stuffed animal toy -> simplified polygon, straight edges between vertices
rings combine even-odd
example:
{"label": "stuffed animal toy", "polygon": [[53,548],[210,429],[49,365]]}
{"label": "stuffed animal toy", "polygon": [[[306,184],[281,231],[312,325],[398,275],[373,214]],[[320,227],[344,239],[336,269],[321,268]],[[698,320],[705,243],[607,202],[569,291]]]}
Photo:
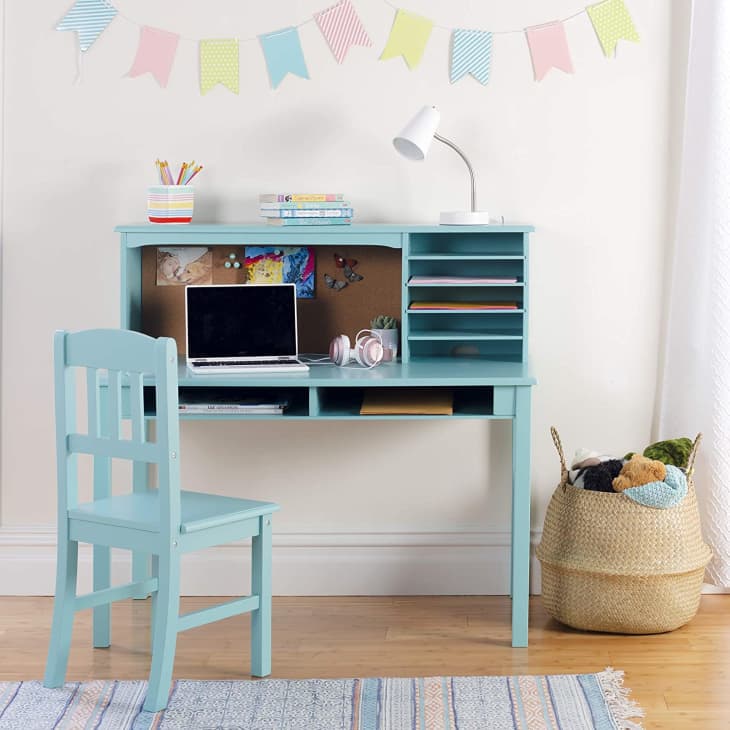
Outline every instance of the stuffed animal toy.
{"label": "stuffed animal toy", "polygon": [[643,455],[648,458],[652,459],[681,468],[686,468],[692,448],[692,441],[688,438],[684,437],[658,442],[649,446],[644,450]]}
{"label": "stuffed animal toy", "polygon": [[[676,466],[680,468],[686,468],[692,448],[692,441],[687,437],[680,438],[662,441],[652,444],[644,450],[643,455],[648,458],[658,460],[665,464]],[[635,452],[630,452],[623,457],[627,461],[631,459]]]}
{"label": "stuffed animal toy", "polygon": [[612,482],[613,490],[617,492],[622,492],[626,489],[657,481],[664,481],[666,477],[666,467],[661,461],[653,460],[641,455],[634,454],[630,460],[624,464],[619,474]]}
{"label": "stuffed animal toy", "polygon": [[612,482],[619,474],[624,464],[621,459],[610,459],[595,465],[589,466],[579,471],[579,479],[575,480],[585,489],[593,491],[609,492],[613,492]]}
{"label": "stuffed animal toy", "polygon": [[576,451],[571,464],[571,470],[575,470],[597,465],[602,461],[598,453],[598,452],[590,450],[586,448],[581,448]]}

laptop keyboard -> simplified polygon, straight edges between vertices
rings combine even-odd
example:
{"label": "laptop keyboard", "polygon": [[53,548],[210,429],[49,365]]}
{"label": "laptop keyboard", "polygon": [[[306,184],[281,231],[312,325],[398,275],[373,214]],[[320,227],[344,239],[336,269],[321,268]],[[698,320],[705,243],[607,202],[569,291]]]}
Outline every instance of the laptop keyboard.
{"label": "laptop keyboard", "polygon": [[239,367],[253,367],[271,365],[300,364],[296,359],[291,358],[289,359],[275,359],[271,360],[245,361],[233,361],[229,360],[223,361],[208,361],[204,363],[191,363],[195,367],[207,367],[216,366]]}

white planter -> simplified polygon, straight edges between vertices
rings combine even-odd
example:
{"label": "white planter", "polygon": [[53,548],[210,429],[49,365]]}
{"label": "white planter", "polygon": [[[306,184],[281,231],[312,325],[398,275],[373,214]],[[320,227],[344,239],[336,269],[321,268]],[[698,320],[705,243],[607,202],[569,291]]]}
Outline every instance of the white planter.
{"label": "white planter", "polygon": [[399,329],[372,329],[373,333],[380,336],[384,350],[384,356],[383,361],[388,362],[396,360],[398,353],[399,333]]}

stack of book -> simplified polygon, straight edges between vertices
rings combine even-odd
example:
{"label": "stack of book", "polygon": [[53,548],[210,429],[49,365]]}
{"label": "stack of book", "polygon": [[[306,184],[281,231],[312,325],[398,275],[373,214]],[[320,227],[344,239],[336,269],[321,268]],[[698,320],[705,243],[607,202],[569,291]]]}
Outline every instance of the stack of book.
{"label": "stack of book", "polygon": [[352,222],[353,210],[349,202],[345,200],[343,195],[338,193],[274,193],[259,195],[261,214],[268,224],[289,226],[294,225],[346,225]]}
{"label": "stack of book", "polygon": [[213,415],[227,414],[250,415],[282,415],[288,406],[288,398],[273,398],[269,400],[262,400],[257,398],[243,397],[221,393],[212,393],[203,389],[197,389],[201,393],[185,393],[184,401],[179,403],[179,410],[180,414],[198,415],[202,414]]}

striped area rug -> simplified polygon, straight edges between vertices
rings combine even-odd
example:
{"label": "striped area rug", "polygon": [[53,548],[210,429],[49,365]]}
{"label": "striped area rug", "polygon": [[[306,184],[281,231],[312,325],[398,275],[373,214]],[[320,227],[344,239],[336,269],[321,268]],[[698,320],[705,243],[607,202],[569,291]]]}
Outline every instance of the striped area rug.
{"label": "striped area rug", "polygon": [[205,681],[181,680],[174,682],[167,711],[153,714],[142,711],[147,686],[145,681],[96,681],[67,684],[61,689],[46,689],[38,682],[0,682],[0,727],[4,730],[174,730],[368,730],[636,730],[642,726],[630,720],[642,714],[623,686],[623,673],[609,669],[596,674],[504,677],[474,676],[461,677]]}

